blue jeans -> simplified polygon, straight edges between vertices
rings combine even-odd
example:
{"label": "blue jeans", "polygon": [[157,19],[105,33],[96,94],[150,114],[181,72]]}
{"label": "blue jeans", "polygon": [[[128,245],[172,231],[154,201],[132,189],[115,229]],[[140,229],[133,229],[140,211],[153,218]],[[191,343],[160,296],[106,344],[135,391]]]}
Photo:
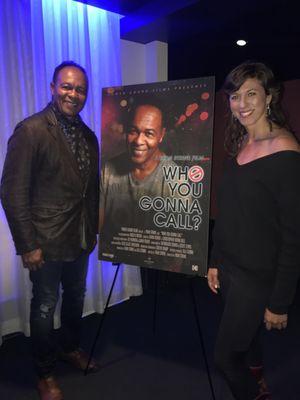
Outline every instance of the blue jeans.
{"label": "blue jeans", "polygon": [[61,316],[60,348],[65,352],[70,352],[78,348],[80,339],[80,330],[84,299],[86,288],[86,279],[88,264],[88,254],[83,253],[75,261],[46,261],[42,268],[36,271],[30,271],[30,278],[33,285],[32,290],[33,296],[31,301],[30,320],[31,335],[33,348],[33,354],[35,365],[37,372],[40,377],[46,377],[52,374],[56,363],[57,353],[57,346],[54,338],[53,325],[53,317],[59,296],[59,288],[61,282],[63,291],[62,299]]}

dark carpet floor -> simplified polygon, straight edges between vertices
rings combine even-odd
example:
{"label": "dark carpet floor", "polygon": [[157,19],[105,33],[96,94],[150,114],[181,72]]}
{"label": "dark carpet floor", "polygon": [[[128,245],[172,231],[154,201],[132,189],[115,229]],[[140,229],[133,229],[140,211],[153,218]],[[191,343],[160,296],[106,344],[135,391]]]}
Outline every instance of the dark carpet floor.
{"label": "dark carpet floor", "polygon": [[[57,375],[67,400],[97,399],[102,400],[209,400],[213,399],[210,387],[195,316],[190,288],[192,283],[196,296],[199,319],[216,400],[233,400],[225,384],[213,365],[213,347],[221,311],[221,303],[219,298],[209,293],[204,279],[196,278],[192,279],[182,275],[159,272],[156,321],[154,334],[153,314],[155,299],[154,270],[144,274],[144,294],[109,309],[94,355],[100,361],[102,368],[98,373],[85,376],[68,365],[60,362],[57,366]],[[284,332],[272,331],[267,333],[265,339],[265,357],[266,377],[273,394],[272,400],[300,400],[300,290],[298,289],[296,299],[291,309],[288,328]],[[30,341],[22,335],[6,337],[0,349],[0,400],[37,400],[36,379],[32,366],[30,354]],[[94,314],[83,320],[83,347],[89,351],[93,342],[101,316]]]}

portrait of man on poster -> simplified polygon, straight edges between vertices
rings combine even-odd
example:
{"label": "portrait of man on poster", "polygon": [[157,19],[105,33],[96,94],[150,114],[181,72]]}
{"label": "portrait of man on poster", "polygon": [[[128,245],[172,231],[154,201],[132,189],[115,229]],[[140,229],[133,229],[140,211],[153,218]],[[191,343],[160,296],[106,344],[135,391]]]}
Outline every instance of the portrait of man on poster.
{"label": "portrait of man on poster", "polygon": [[104,163],[101,170],[100,193],[100,228],[106,240],[107,235],[111,237],[121,226],[140,226],[144,228],[153,226],[150,213],[143,213],[139,206],[139,199],[144,195],[151,197],[170,197],[171,193],[164,176],[164,167],[172,167],[176,165],[160,148],[166,132],[163,112],[158,102],[143,100],[132,109],[124,126],[126,142],[126,152]]}

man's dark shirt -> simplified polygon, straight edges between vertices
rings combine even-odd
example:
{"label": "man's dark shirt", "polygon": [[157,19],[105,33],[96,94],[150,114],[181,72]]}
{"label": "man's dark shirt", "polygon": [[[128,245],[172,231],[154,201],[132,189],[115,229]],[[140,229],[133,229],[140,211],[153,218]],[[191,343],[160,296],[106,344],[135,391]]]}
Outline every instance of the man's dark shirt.
{"label": "man's dark shirt", "polygon": [[86,179],[88,175],[90,166],[90,157],[87,142],[83,135],[83,125],[80,115],[75,116],[75,118],[71,120],[67,118],[58,110],[53,102],[51,106],[54,112],[58,122],[64,134],[72,152],[74,155],[81,175],[83,179]]}

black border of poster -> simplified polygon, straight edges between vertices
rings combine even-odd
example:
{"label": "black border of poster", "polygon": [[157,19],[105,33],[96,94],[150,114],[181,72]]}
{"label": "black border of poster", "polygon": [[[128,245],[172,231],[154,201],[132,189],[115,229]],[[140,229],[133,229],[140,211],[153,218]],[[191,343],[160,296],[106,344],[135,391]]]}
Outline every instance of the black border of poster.
{"label": "black border of poster", "polygon": [[[99,259],[119,263],[123,263],[187,274],[206,276],[207,267],[211,166],[214,106],[214,77],[201,78],[118,87],[104,88],[102,95],[101,170],[100,199],[100,228]],[[144,104],[153,104],[153,99],[163,114],[163,122],[166,132],[160,146],[161,155],[155,178],[152,183],[144,184],[144,180],[133,182],[130,170],[134,164],[128,152],[128,130],[135,107]],[[134,195],[132,195],[132,185],[136,185]]]}

